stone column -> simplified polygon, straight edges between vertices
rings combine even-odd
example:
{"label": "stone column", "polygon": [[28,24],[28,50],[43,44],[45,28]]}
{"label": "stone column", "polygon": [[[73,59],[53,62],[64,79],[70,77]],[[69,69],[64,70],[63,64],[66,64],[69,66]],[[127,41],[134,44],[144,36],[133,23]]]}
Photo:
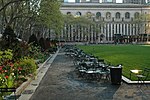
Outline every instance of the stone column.
{"label": "stone column", "polygon": [[120,33],[122,36],[122,25],[121,23],[119,29],[120,27]]}
{"label": "stone column", "polygon": [[90,31],[90,25],[87,27],[89,27],[88,30],[88,42],[90,42],[90,36],[91,32]]}
{"label": "stone column", "polygon": [[117,34],[121,34],[119,32],[119,24],[115,24],[117,25]]}
{"label": "stone column", "polygon": [[109,38],[109,22],[107,25],[107,35],[108,39],[106,40],[110,41]]}
{"label": "stone column", "polygon": [[124,27],[122,28],[124,28],[123,33],[125,36],[126,34],[126,24],[123,24]]}
{"label": "stone column", "polygon": [[114,34],[116,34],[116,24],[114,22]]}
{"label": "stone column", "polygon": [[93,24],[91,27],[91,41],[93,44],[93,33],[94,35],[93,30]]}
{"label": "stone column", "polygon": [[107,35],[106,30],[107,26],[106,28],[107,23],[105,23],[104,25],[104,29],[105,39],[106,42]]}
{"label": "stone column", "polygon": [[84,37],[83,36],[84,32],[84,28],[82,26],[81,28],[81,41],[84,41]]}
{"label": "stone column", "polygon": [[129,35],[128,30],[128,23],[127,25],[127,30],[126,28],[127,32],[126,30],[127,34],[128,35]]}
{"label": "stone column", "polygon": [[132,28],[131,30],[132,26],[131,23],[130,25],[129,23],[129,35],[132,35]]}
{"label": "stone column", "polygon": [[113,24],[111,24],[110,28],[111,26],[111,33],[110,31],[111,36],[110,34],[111,40],[112,42],[113,38]]}
{"label": "stone column", "polygon": [[71,36],[71,41],[73,41],[73,38],[75,29],[74,25],[72,25],[72,29]]}

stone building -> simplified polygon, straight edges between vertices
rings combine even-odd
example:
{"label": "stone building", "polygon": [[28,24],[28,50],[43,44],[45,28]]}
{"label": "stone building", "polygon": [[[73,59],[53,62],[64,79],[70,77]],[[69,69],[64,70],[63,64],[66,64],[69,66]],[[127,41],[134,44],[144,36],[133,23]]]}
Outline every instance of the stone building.
{"label": "stone building", "polygon": [[147,0],[147,3],[150,3],[150,0]]}
{"label": "stone building", "polygon": [[102,3],[116,3],[116,0],[102,0]]}
{"label": "stone building", "polygon": [[97,22],[97,24],[95,25],[89,25],[89,28],[87,29],[82,28],[84,27],[80,27],[80,28],[75,25],[67,24],[65,24],[65,26],[60,37],[61,40],[65,39],[65,41],[77,41],[94,43],[107,42],[112,42],[116,41],[123,42],[133,42],[144,41],[148,41],[148,37],[150,33],[150,24],[149,20],[145,18],[141,20],[140,18],[141,14],[143,16],[147,14],[150,14],[150,6],[146,5],[136,4],[127,4],[121,3],[123,4],[111,3],[63,3],[60,9],[63,14],[71,14],[74,16],[82,16],[86,15],[90,13],[93,16],[91,17],[93,21]]}
{"label": "stone building", "polygon": [[123,0],[123,3],[127,3],[138,4],[145,4],[146,2],[146,0]]}

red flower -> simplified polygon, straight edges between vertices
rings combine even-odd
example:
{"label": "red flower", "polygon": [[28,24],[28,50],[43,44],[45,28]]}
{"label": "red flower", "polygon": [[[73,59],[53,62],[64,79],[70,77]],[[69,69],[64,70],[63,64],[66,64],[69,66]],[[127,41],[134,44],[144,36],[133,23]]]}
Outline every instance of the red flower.
{"label": "red flower", "polygon": [[0,70],[2,70],[2,66],[0,66]]}
{"label": "red flower", "polygon": [[19,66],[18,70],[22,70],[21,66],[20,68]]}
{"label": "red flower", "polygon": [[10,66],[13,67],[15,65],[12,63],[10,63]]}
{"label": "red flower", "polygon": [[9,76],[5,76],[5,77],[7,80]]}

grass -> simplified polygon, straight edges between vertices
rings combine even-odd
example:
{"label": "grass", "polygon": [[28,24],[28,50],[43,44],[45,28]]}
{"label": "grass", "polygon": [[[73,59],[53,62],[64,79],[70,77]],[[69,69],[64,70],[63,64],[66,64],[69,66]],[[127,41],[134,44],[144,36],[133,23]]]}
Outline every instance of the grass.
{"label": "grass", "polygon": [[[150,46],[146,45],[89,45],[85,46],[77,46],[80,48],[85,51],[85,52],[89,54],[93,54],[93,55],[103,59],[105,59],[106,62],[111,64],[115,66],[119,64],[123,64],[123,75],[128,78],[130,77],[130,70],[137,69],[141,69],[146,68],[144,67],[150,68]],[[132,75],[132,80],[136,80],[137,78],[136,79],[135,75]],[[150,81],[150,76],[149,74],[148,80]]]}

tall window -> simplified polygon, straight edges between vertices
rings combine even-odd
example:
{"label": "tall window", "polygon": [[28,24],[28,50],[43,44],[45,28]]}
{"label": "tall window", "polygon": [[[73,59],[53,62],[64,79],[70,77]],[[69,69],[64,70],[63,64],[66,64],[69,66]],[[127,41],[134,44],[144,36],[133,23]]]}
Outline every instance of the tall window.
{"label": "tall window", "polygon": [[111,14],[112,13],[108,12],[106,14],[106,19],[111,19]]}
{"label": "tall window", "polygon": [[115,16],[117,18],[115,19],[120,19],[121,17],[121,15],[118,11]]}
{"label": "tall window", "polygon": [[140,15],[137,11],[134,15],[135,20],[136,19],[139,19],[139,15]]}
{"label": "tall window", "polygon": [[76,15],[76,17],[80,17],[81,16],[81,12],[77,12]]}
{"label": "tall window", "polygon": [[71,15],[71,12],[67,12],[67,15]]}
{"label": "tall window", "polygon": [[125,19],[130,19],[130,14],[131,13],[127,12],[125,14]]}
{"label": "tall window", "polygon": [[91,12],[87,12],[86,15],[88,18],[91,18],[92,14]]}
{"label": "tall window", "polygon": [[101,18],[101,13],[99,12],[96,13],[96,17],[97,19]]}

